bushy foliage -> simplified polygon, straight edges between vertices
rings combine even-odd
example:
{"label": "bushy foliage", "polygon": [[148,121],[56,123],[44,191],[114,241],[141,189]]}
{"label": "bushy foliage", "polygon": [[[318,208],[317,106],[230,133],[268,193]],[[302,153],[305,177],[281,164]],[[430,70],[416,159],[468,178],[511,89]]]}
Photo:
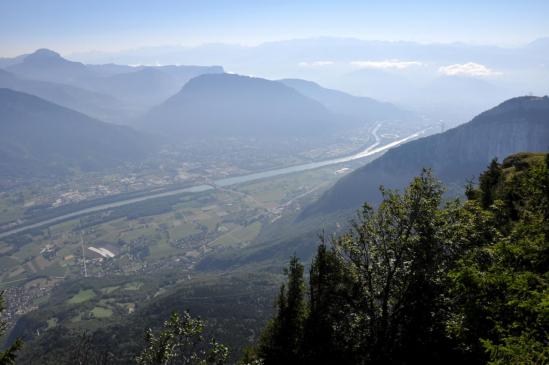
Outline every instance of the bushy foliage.
{"label": "bushy foliage", "polygon": [[303,265],[299,262],[298,258],[294,256],[291,260],[286,272],[288,278],[287,285],[282,285],[277,301],[277,305],[278,311],[275,318],[270,321],[262,337],[259,352],[262,359],[266,365],[283,363],[288,364],[299,363],[301,356],[301,351],[304,332],[304,326],[307,315],[307,311],[305,299],[305,282],[303,276]]}
{"label": "bushy foliage", "polygon": [[[403,194],[382,189],[383,201],[376,211],[366,204],[347,233],[333,238],[331,248],[323,241],[311,265],[307,301],[301,289],[296,308],[292,309],[283,285],[278,301],[279,313],[265,330],[257,358],[268,364],[296,363],[311,364],[440,364],[543,364],[548,362],[549,294],[549,247],[547,234],[549,225],[549,157],[524,155],[508,158],[501,166],[495,159],[480,177],[478,187],[470,186],[467,191],[468,202],[443,202],[443,187],[427,170],[415,178]],[[304,281],[302,270],[290,270],[288,284]],[[283,317],[281,312],[300,312],[299,318]],[[291,331],[280,338],[280,325]],[[301,267],[294,256],[289,267]]]}
{"label": "bushy foliage", "polygon": [[491,191],[492,203],[485,207],[495,233],[490,240],[471,248],[458,259],[458,266],[450,275],[452,282],[450,290],[456,301],[454,309],[454,329],[463,347],[478,353],[482,364],[485,358],[481,353],[486,352],[489,364],[542,364],[548,362],[549,329],[549,238],[547,234],[549,225],[547,217],[549,177],[546,161],[526,155],[512,157],[502,165],[493,163],[481,179],[487,174],[499,176],[488,186],[479,188],[481,197],[485,188]]}
{"label": "bushy foliage", "polygon": [[212,339],[208,343],[203,336],[204,328],[204,323],[201,319],[192,318],[188,312],[179,313],[174,312],[171,316],[164,324],[162,330],[157,333],[150,329],[145,333],[146,347],[137,358],[138,364],[145,365],[169,365],[173,364],[190,365],[219,365],[224,364],[229,354],[228,348]]}

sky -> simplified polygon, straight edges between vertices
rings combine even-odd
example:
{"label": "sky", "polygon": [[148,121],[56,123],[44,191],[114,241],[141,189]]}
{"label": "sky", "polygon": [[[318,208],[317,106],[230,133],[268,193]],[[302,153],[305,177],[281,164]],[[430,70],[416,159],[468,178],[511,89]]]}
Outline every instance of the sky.
{"label": "sky", "polygon": [[364,0],[133,0],[0,0],[0,56],[13,56],[41,48],[51,48],[63,54],[96,50],[113,51],[152,46],[182,45],[190,46],[208,43],[224,43],[253,45],[268,41],[327,36],[336,37],[349,37],[370,40],[411,41],[426,43],[444,43],[457,42],[511,46],[527,43],[536,39],[549,36],[549,0],[393,0],[378,1]]}

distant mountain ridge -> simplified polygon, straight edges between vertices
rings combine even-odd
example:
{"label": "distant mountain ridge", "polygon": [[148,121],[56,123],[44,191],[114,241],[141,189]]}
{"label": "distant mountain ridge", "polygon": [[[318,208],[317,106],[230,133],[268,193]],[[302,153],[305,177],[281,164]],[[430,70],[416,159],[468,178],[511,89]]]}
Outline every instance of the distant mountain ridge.
{"label": "distant mountain ridge", "polygon": [[306,260],[315,252],[318,245],[318,236],[322,231],[339,232],[346,230],[348,221],[356,217],[356,211],[365,202],[376,206],[381,200],[379,185],[392,189],[401,189],[407,186],[414,177],[419,175],[424,167],[432,168],[436,177],[442,180],[449,189],[452,196],[463,194],[468,180],[477,178],[486,168],[492,158],[497,157],[501,160],[515,152],[528,151],[549,151],[549,97],[529,97],[511,99],[479,115],[468,123],[445,132],[409,142],[386,152],[383,156],[343,177],[317,200],[295,214],[287,216],[263,228],[260,234],[252,244],[243,249],[228,250],[207,256],[197,267],[204,270],[215,270],[259,263],[271,263],[277,260],[284,261],[294,253]]}
{"label": "distant mountain ridge", "polygon": [[0,59],[0,67],[21,79],[68,85],[82,89],[111,96],[132,105],[134,109],[143,112],[148,108],[161,102],[179,91],[184,84],[192,78],[205,73],[222,73],[224,69],[220,66],[134,66],[110,64],[100,65],[88,65],[78,62],[70,61],[62,57],[59,53],[46,49],[39,49],[33,53],[9,59]]}
{"label": "distant mountain ridge", "polygon": [[99,92],[113,95],[121,100],[129,102],[133,102],[150,107],[164,101],[181,90],[182,86],[191,79],[202,74],[215,73],[223,73],[223,68],[219,66],[155,66],[153,67],[130,67],[130,71],[118,73],[103,77],[98,77],[85,81],[86,87]]}
{"label": "distant mountain ridge", "polygon": [[6,88],[34,95],[49,101],[99,119],[111,122],[123,122],[132,116],[134,112],[128,104],[117,99],[110,95],[100,93],[65,84],[21,78],[7,71],[0,69],[0,88]]}
{"label": "distant mountain ridge", "polygon": [[352,118],[360,122],[372,122],[384,120],[390,120],[394,121],[403,120],[410,121],[419,117],[411,112],[400,108],[390,103],[378,101],[372,98],[355,96],[336,90],[325,88],[311,81],[296,79],[283,79],[278,81],[293,88],[302,94],[320,102],[328,109],[334,113]]}
{"label": "distant mountain ridge", "polygon": [[7,89],[0,89],[0,175],[4,178],[37,177],[55,177],[69,173],[74,170],[92,171],[115,167],[123,163],[141,161],[150,150],[151,143],[142,135],[129,128],[102,122],[75,111],[57,105],[35,96]]}
{"label": "distant mountain ridge", "polygon": [[[545,67],[549,64],[549,42],[547,38],[510,47],[461,43],[423,43],[400,41],[364,40],[353,38],[329,37],[314,38],[284,40],[262,43],[255,46],[220,44],[207,44],[196,46],[145,47],[117,52],[92,52],[73,54],[74,59],[97,63],[114,61],[128,64],[143,63],[169,63],[178,58],[189,63],[202,64],[217,63],[232,71],[244,74],[257,75],[276,80],[282,76],[309,80],[357,95],[361,95],[406,106],[421,113],[441,119],[450,127],[468,121],[481,112],[513,96],[531,92],[537,95],[548,94],[549,76]],[[489,83],[498,93],[494,95],[477,89],[474,81],[469,85],[463,84],[454,90],[455,81],[444,77],[449,66],[461,69],[460,75]],[[480,67],[477,71],[466,68],[472,64]],[[431,99],[437,99],[438,108],[433,108]],[[468,95],[479,96],[476,100]],[[445,88],[445,93],[438,92]]]}
{"label": "distant mountain ridge", "polygon": [[142,118],[141,124],[146,130],[182,138],[188,138],[209,136],[220,137],[248,136],[255,137],[296,136],[318,135],[337,128],[337,118],[320,103],[279,82],[259,78],[230,74],[204,74],[189,81],[177,94],[153,109]]}
{"label": "distant mountain ridge", "polygon": [[475,178],[485,168],[492,158],[503,158],[508,155],[519,152],[541,152],[549,150],[549,96],[540,97],[526,96],[508,100],[494,108],[480,114],[468,123],[442,133],[413,141],[388,151],[385,155],[341,179],[316,202],[304,210],[302,218],[312,215],[359,208],[363,202],[376,203],[380,202],[379,186],[383,185],[387,188],[403,188],[415,176],[419,174],[422,168],[432,168],[436,176],[451,187],[461,191],[469,179]]}
{"label": "distant mountain ridge", "polygon": [[70,61],[63,58],[59,53],[46,49],[39,49],[33,53],[25,56],[20,62],[6,67],[6,70],[19,76],[25,78],[43,81],[48,81],[66,83],[70,83],[79,79],[93,77],[94,73],[86,67],[83,63]]}

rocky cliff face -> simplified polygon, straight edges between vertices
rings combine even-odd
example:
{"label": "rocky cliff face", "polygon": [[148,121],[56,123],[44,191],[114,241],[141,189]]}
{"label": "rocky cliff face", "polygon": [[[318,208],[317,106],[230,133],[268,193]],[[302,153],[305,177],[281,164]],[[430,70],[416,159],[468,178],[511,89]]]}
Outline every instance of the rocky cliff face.
{"label": "rocky cliff face", "polygon": [[414,141],[388,151],[385,155],[342,179],[317,202],[304,211],[303,217],[320,213],[326,213],[344,209],[356,209],[365,201],[375,204],[380,201],[379,186],[399,189],[405,187],[412,177],[418,175],[422,168],[431,168],[442,181],[458,190],[466,184],[467,180],[476,177],[493,158],[501,159],[510,154],[527,151],[537,151],[541,152],[549,150],[549,97],[532,97],[528,96],[511,99],[490,110],[480,114],[470,122],[446,132]]}

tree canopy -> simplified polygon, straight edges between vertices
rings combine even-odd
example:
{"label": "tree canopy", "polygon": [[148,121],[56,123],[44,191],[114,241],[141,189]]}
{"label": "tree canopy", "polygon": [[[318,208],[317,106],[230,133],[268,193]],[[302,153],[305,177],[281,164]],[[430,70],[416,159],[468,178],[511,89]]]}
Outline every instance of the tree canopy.
{"label": "tree canopy", "polygon": [[403,193],[381,189],[383,201],[376,210],[365,204],[347,233],[333,237],[330,243],[322,242],[311,264],[306,288],[302,265],[294,256],[290,262],[287,285],[282,286],[277,303],[278,312],[264,332],[256,357],[266,364],[296,363],[311,364],[351,363],[356,364],[519,364],[542,364],[549,361],[549,285],[549,243],[549,156],[540,154],[522,154],[509,157],[500,165],[495,159],[479,178],[479,185],[467,188],[467,202],[445,200],[441,183],[427,170],[413,180]]}

